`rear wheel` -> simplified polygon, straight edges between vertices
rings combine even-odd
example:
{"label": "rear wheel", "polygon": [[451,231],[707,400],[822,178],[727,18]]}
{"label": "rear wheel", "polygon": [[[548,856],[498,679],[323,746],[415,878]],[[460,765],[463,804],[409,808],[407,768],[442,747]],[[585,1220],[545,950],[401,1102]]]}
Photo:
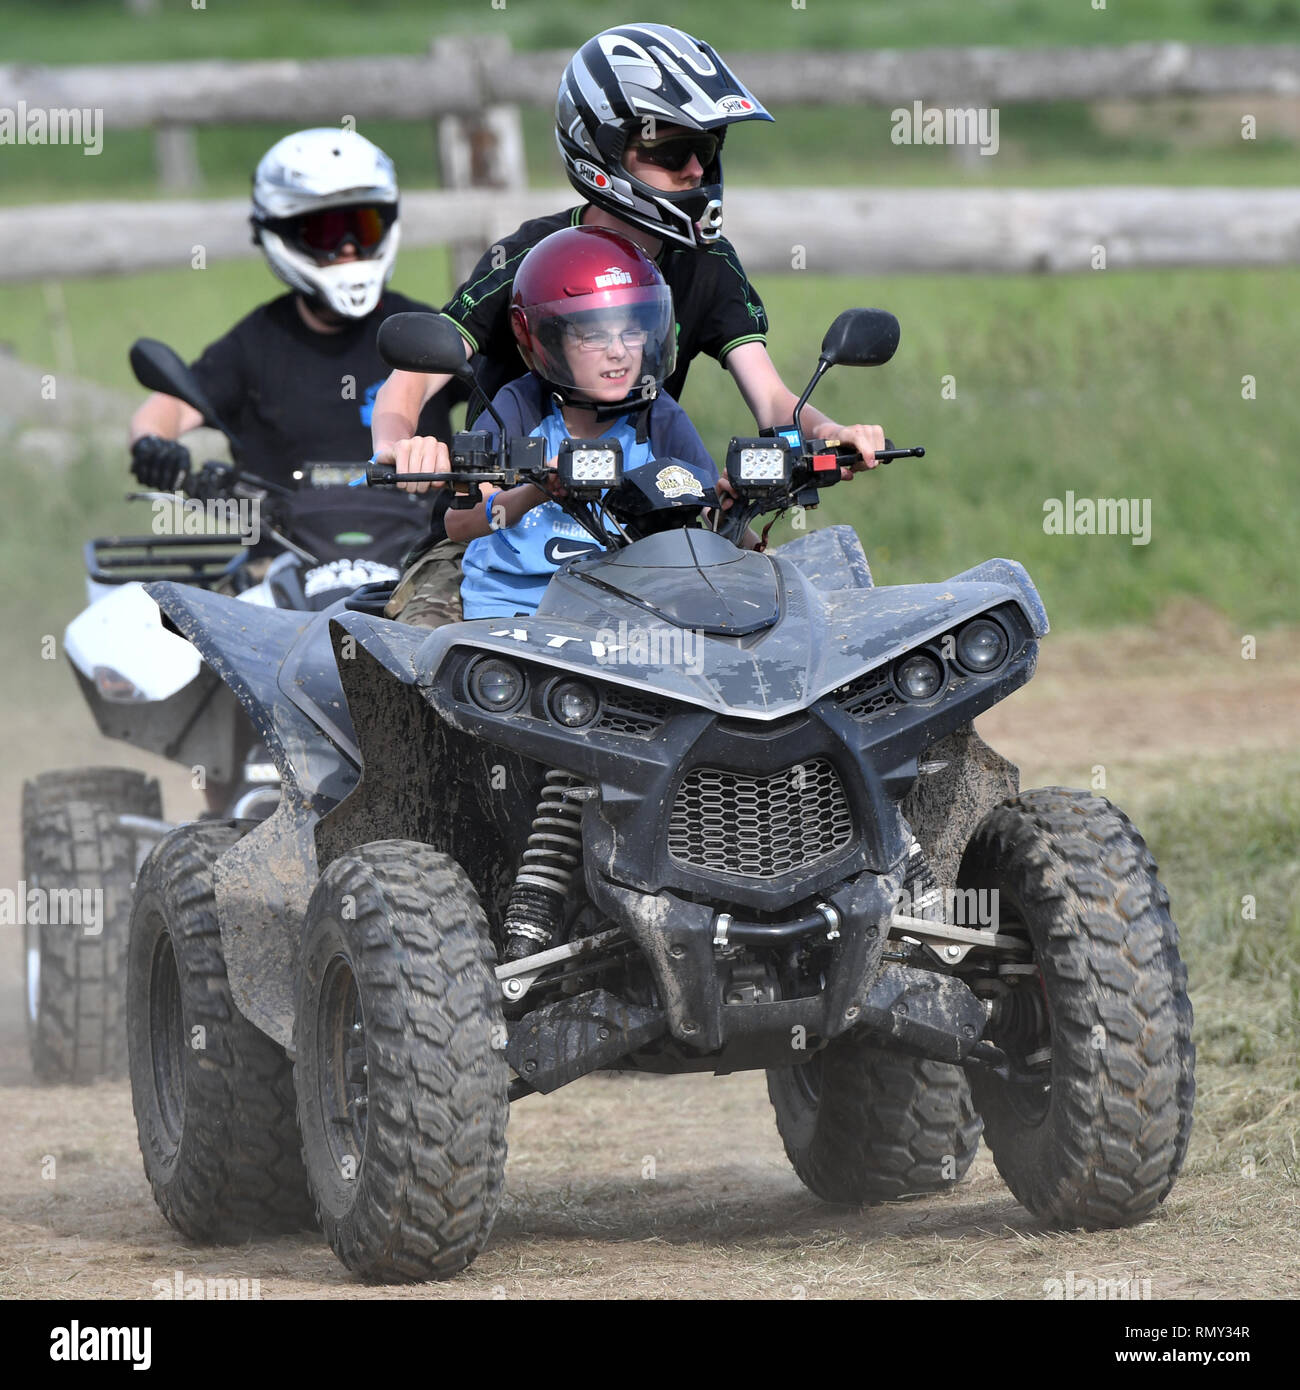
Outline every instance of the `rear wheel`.
{"label": "rear wheel", "polygon": [[1192,1011],[1169,902],[1144,841],[1125,815],[1102,797],[1053,787],[1024,793],[991,810],[972,836],[963,859],[959,887],[997,892],[999,932],[1026,936],[1033,963],[988,985],[995,1002],[988,1036],[1007,1056],[1013,1080],[972,1068],[971,1086],[998,1169],[1016,1197],[1040,1219],[1062,1227],[1116,1228],[1142,1220],[1167,1196],[1182,1165],[1190,1136],[1195,1085]]}
{"label": "rear wheel", "polygon": [[44,1081],[82,1083],[126,1074],[125,990],[127,933],[135,875],[135,839],[117,825],[116,816],[88,802],[72,802],[36,812],[25,826],[24,880],[27,891],[24,915],[25,996],[28,1044],[34,1072]]}
{"label": "rear wheel", "polygon": [[965,1175],[977,1151],[981,1129],[965,1078],[959,1067],[884,1050],[867,1038],[850,1036],[835,1039],[801,1066],[768,1071],[768,1090],[786,1152],[799,1178],[817,1195],[827,1201],[859,1205],[950,1189]]}
{"label": "rear wheel", "polygon": [[157,781],[130,769],[95,768],[45,773],[24,783],[22,809],[23,883],[38,894],[24,905],[24,960],[27,1037],[34,1073],[45,1082],[84,1082],[126,1074],[126,1046],[124,1012],[126,942],[137,855],[136,838],[117,824],[119,814],[161,817],[161,798]]}
{"label": "rear wheel", "polygon": [[89,802],[114,812],[162,818],[161,792],[156,779],[131,769],[113,768],[90,768],[47,772],[25,782],[23,789],[23,825],[40,811],[76,801]]}
{"label": "rear wheel", "polygon": [[214,864],[243,832],[234,822],[202,822],[181,827],[161,841],[143,866],[131,920],[128,983],[128,1034],[133,1101],[145,1169],[160,1209],[174,1228],[199,1241],[236,1242],[258,1235],[296,1230],[312,1223],[312,1209],[301,1159],[290,1064],[283,1050],[239,1013],[231,994],[215,911],[212,878]]}
{"label": "rear wheel", "polygon": [[470,1264],[487,1240],[503,1191],[508,1105],[506,1034],[487,923],[472,885],[454,860],[419,843],[377,842],[359,848],[330,865],[313,895],[305,925],[297,1022],[295,1076],[306,1163],[322,1227],[341,1262],[366,1278],[395,1282],[450,1277]]}

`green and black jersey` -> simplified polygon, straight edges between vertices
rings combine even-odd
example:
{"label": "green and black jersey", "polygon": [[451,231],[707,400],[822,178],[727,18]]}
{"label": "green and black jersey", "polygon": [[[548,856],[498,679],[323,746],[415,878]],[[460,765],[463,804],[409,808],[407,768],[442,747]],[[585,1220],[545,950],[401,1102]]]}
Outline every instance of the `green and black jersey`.
{"label": "green and black jersey", "polygon": [[[749,282],[732,245],[722,238],[704,248],[691,248],[665,242],[655,260],[673,296],[677,323],[677,362],[664,388],[675,399],[680,397],[691,361],[702,352],[722,363],[730,349],[748,342],[766,342],[768,324],[763,303]],[[508,312],[514,276],[526,252],[552,232],[580,224],[585,205],[526,222],[484,254],[469,278],[444,309],[480,355],[482,386],[489,399],[505,384],[526,371],[513,339]]]}

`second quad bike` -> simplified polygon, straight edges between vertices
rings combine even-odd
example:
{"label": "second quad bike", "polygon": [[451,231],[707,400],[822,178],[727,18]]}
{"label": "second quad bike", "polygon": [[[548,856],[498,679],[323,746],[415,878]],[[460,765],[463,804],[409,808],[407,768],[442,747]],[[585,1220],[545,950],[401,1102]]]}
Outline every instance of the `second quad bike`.
{"label": "second quad bike", "polygon": [[[201,773],[209,807],[226,816],[256,821],[272,813],[280,798],[279,774],[253,725],[230,690],[190,643],[163,628],[161,614],[144,585],[165,579],[237,595],[241,605],[320,611],[361,585],[398,577],[401,555],[427,529],[427,510],[403,495],[359,495],[347,485],[359,470],[331,464],[305,465],[298,489],[280,486],[237,467],[209,463],[190,484],[192,499],[236,502],[259,508],[261,540],[254,550],[238,534],[176,529],[91,540],[85,546],[88,606],[66,629],[63,648],[101,733]],[[126,1073],[125,1000],[126,935],[135,873],[152,845],[175,826],[164,819],[159,781],[134,769],[100,767],[44,772],[24,784],[22,808],[23,882],[51,894],[101,891],[103,908],[92,930],[27,920],[24,944],[27,1030],[33,1069],[42,1080],[83,1082]],[[186,400],[227,435],[238,460],[238,441],[217,417],[193,375],[171,348],[147,338],[132,346],[131,362],[142,385]],[[129,496],[154,504],[153,522],[184,512],[178,495],[141,492]]]}
{"label": "second quad bike", "polygon": [[[1114,1228],[1144,1219],[1170,1191],[1187,1151],[1194,1093],[1192,1015],[1168,899],[1139,831],[1106,799],[1064,788],[1019,792],[1017,771],[976,736],[971,721],[1030,680],[1048,621],[1037,591],[1019,564],[993,559],[938,583],[877,587],[853,530],[829,525],[761,554],[737,545],[753,517],[814,503],[841,475],[840,451],[794,432],[730,442],[731,510],[687,463],[661,459],[627,472],[606,440],[571,440],[558,451],[564,508],[602,547],[561,566],[535,614],[418,629],[378,617],[385,590],[362,590],[318,616],[257,609],[191,587],[149,586],[166,618],[221,673],[256,725],[286,789],[270,818],[183,826],[158,844],[141,871],[129,935],[128,1022],[133,1098],[146,1171],[165,1217],[193,1240],[237,1240],[316,1217],[343,1264],[366,1278],[394,1281],[450,1277],[483,1249],[502,1197],[509,1104],[606,1068],[668,1073],[764,1069],[779,1131],[798,1177],[826,1201],[861,1204],[949,1187],[968,1169],[982,1131],[1013,1194],[1046,1225]],[[482,483],[548,482],[536,439],[462,433],[442,481],[471,506]],[[452,371],[464,355],[456,332],[436,317],[395,316],[379,340],[389,362],[409,370]],[[828,366],[888,361],[900,331],[892,315],[857,309],[832,324],[803,402]]]}

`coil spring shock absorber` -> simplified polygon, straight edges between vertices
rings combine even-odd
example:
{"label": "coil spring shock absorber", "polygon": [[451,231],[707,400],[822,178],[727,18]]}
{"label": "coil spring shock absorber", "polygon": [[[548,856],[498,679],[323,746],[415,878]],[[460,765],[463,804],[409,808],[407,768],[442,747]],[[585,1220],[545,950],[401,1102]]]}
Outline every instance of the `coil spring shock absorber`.
{"label": "coil spring shock absorber", "polygon": [[903,885],[910,903],[909,915],[936,921],[944,921],[944,898],[931,867],[919,841],[913,834],[909,848],[909,855]]}
{"label": "coil spring shock absorber", "polygon": [[562,923],[564,905],[582,850],[580,802],[592,793],[576,776],[554,769],[546,774],[544,786],[505,915],[505,961],[518,960],[546,948]]}

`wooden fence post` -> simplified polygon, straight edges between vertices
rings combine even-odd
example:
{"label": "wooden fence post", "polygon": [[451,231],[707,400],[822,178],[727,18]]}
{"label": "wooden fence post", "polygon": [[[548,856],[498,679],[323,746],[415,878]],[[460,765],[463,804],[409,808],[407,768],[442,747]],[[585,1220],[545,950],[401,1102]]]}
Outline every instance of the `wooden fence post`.
{"label": "wooden fence post", "polygon": [[[444,115],[436,121],[438,150],[444,188],[485,188],[508,192],[523,191],[527,186],[527,171],[519,107],[512,105],[488,105],[485,101],[478,113]],[[481,76],[488,64],[503,64],[509,60],[511,48],[506,36],[480,36],[472,38],[437,39],[432,46],[431,55],[475,74],[484,93],[488,89]],[[463,283],[486,248],[481,238],[459,238],[452,243],[454,284]]]}
{"label": "wooden fence post", "polygon": [[197,150],[197,132],[193,126],[164,125],[157,128],[154,135],[155,162],[159,186],[163,191],[182,194],[195,192],[202,182]]}

